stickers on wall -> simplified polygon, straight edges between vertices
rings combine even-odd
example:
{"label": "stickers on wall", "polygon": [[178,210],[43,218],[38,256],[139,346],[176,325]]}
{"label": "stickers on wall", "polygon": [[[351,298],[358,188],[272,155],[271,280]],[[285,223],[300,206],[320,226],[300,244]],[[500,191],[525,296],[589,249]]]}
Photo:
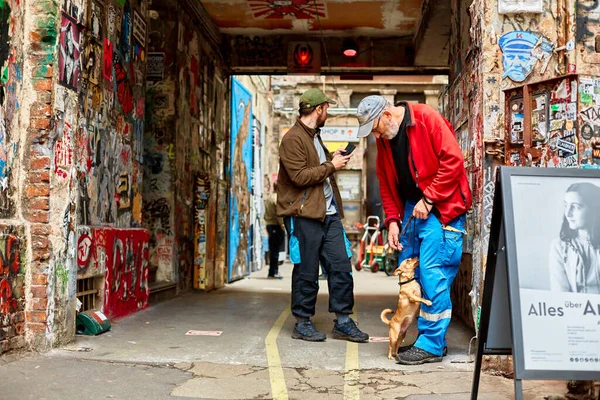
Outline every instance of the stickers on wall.
{"label": "stickers on wall", "polygon": [[80,60],[80,36],[81,30],[74,19],[69,15],[63,12],[61,22],[59,56],[59,83],[68,88],[77,91],[79,86]]}
{"label": "stickers on wall", "polygon": [[580,102],[584,105],[592,105],[593,103],[595,93],[594,86],[594,80],[590,78],[580,78]]}
{"label": "stickers on wall", "polygon": [[146,75],[147,81],[153,81],[151,82],[162,81],[164,73],[165,53],[161,52],[154,52],[148,53],[147,60],[147,64]]}
{"label": "stickers on wall", "polygon": [[510,112],[510,135],[509,140],[511,144],[522,144],[524,139],[523,137],[524,127],[524,106],[522,97],[519,97],[511,100],[509,108]]}
{"label": "stickers on wall", "polygon": [[549,98],[549,93],[545,90],[533,94],[532,99],[532,122],[533,142],[542,142],[546,141],[548,133]]}
{"label": "stickers on wall", "polygon": [[591,125],[590,124],[586,124],[582,126],[581,133],[582,138],[586,140],[590,140],[592,139],[594,135],[594,131]]}
{"label": "stickers on wall", "polygon": [[600,79],[581,77],[579,81],[579,98],[581,105],[579,115],[582,123],[581,132],[582,143],[581,144],[582,151],[581,168],[590,169],[600,169]]}

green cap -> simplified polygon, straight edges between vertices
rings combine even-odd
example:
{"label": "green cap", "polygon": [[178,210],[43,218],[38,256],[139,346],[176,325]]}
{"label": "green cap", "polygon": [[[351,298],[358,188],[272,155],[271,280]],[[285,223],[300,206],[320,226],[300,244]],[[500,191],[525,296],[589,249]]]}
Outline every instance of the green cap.
{"label": "green cap", "polygon": [[299,101],[300,108],[306,108],[315,107],[324,103],[329,103],[335,106],[337,103],[326,96],[325,93],[318,89],[314,88],[313,89],[309,89],[303,93]]}

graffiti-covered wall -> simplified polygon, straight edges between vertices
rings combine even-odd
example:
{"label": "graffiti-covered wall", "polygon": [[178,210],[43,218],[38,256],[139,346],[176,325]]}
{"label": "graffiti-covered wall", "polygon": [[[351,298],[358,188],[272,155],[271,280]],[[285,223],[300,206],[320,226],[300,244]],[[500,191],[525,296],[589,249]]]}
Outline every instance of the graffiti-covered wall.
{"label": "graffiti-covered wall", "polygon": [[176,116],[177,76],[177,57],[176,46],[178,35],[178,16],[175,8],[168,8],[159,11],[159,18],[150,19],[146,104],[146,129],[144,137],[144,187],[143,191],[144,225],[150,232],[150,247],[151,281],[176,281],[174,258],[174,208],[173,172],[175,157]]}
{"label": "graffiti-covered wall", "polygon": [[[58,21],[54,97],[50,179],[51,186],[50,221],[55,227],[50,238],[52,246],[48,277],[50,342],[70,337],[74,326],[77,280],[87,276],[80,266],[82,236],[76,234],[81,227],[106,226],[125,229],[141,226],[142,214],[143,140],[145,109],[145,79],[147,44],[147,0],[64,0],[57,15]],[[104,257],[98,262],[105,262],[98,274],[112,271],[116,274],[127,274],[127,266]],[[120,294],[108,292],[117,287],[108,285],[103,297],[109,299]],[[102,308],[111,315],[120,316],[119,312],[114,312],[106,302]],[[133,247],[125,250],[142,251]],[[133,256],[142,257],[141,253]]]}
{"label": "graffiti-covered wall", "polygon": [[[185,5],[173,1],[164,3],[157,11],[159,17],[150,21],[147,105],[147,122],[144,157],[150,164],[145,173],[144,196],[144,225],[150,232],[150,269],[156,271],[155,280],[177,282],[179,289],[194,287],[208,290],[224,285],[225,251],[215,250],[221,241],[217,220],[227,215],[226,202],[220,202],[222,189],[227,187],[224,171],[226,145],[225,124],[227,116],[227,82],[223,77],[221,61],[215,48],[209,44]],[[212,189],[199,193],[197,188],[206,186]],[[204,183],[199,187],[198,178]]]}
{"label": "graffiti-covered wall", "polygon": [[23,53],[19,50],[23,44],[24,35],[23,18],[23,8],[18,0],[0,2],[0,66],[1,70],[0,81],[0,354],[6,351],[22,347],[24,342],[26,283],[26,272],[24,255],[27,242],[23,226],[2,220],[5,219],[14,221],[18,207],[16,199],[18,175],[20,164],[19,157],[20,139],[18,121],[18,115],[22,94],[23,72]]}

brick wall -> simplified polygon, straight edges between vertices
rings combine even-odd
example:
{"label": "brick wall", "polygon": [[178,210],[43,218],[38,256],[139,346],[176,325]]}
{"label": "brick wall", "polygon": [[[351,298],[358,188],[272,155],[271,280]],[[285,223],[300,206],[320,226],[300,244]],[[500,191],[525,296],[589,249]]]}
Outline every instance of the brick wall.
{"label": "brick wall", "polygon": [[31,259],[28,277],[30,301],[27,302],[25,316],[27,334],[32,343],[40,345],[45,343],[47,327],[48,292],[48,266],[51,253],[51,244],[49,238],[51,231],[49,224],[50,206],[51,130],[53,125],[52,114],[52,92],[54,81],[55,48],[57,39],[57,6],[51,1],[39,1],[32,4],[27,11],[36,22],[26,27],[25,62],[25,71],[30,71],[25,77],[25,87],[29,90],[23,105],[29,110],[29,124],[24,151],[21,208],[23,217],[28,227],[29,238],[28,243],[31,249]]}

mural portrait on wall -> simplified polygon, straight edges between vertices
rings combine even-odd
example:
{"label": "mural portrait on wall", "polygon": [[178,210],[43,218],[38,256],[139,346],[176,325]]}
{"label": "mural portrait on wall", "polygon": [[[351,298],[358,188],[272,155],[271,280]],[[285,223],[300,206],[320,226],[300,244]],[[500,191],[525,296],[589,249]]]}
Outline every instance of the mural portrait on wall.
{"label": "mural portrait on wall", "polygon": [[79,60],[80,56],[80,39],[81,29],[74,20],[67,14],[63,13],[62,17],[60,35],[59,66],[59,80],[60,84],[77,92],[79,82],[80,64]]}
{"label": "mural portrait on wall", "polygon": [[516,82],[523,82],[531,72],[538,59],[531,53],[539,40],[539,36],[530,32],[524,31],[512,31],[501,36],[498,43],[503,53],[502,58],[504,70],[503,78],[507,77]]}

